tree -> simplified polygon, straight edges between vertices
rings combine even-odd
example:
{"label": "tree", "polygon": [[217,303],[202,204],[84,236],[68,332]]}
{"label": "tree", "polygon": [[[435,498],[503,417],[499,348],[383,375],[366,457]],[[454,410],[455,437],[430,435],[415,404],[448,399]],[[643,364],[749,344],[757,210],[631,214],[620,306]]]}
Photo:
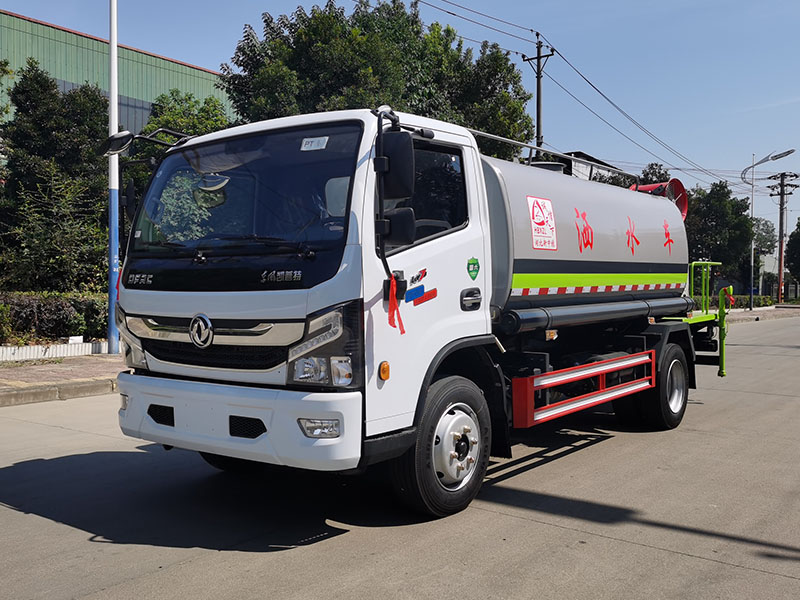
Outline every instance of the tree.
{"label": "tree", "polygon": [[755,216],[753,224],[754,246],[755,252],[759,257],[771,254],[777,249],[778,238],[774,225],[770,220]]}
{"label": "tree", "polygon": [[796,280],[800,280],[800,218],[798,218],[797,224],[795,229],[789,236],[785,249],[785,263],[788,270],[794,278]]}
{"label": "tree", "polygon": [[103,289],[107,261],[106,252],[106,230],[96,222],[96,215],[88,208],[92,204],[86,201],[87,188],[85,184],[66,175],[51,160],[38,175],[40,181],[35,191],[23,190],[20,196],[20,222],[8,232],[9,242],[0,257],[2,272],[0,282],[4,288],[28,291],[99,291]]}
{"label": "tree", "polygon": [[708,191],[698,187],[688,191],[689,207],[685,224],[687,232],[690,261],[711,260],[724,263],[720,270],[726,274],[735,276],[739,273],[741,264],[745,259],[749,262],[749,252],[753,231],[749,215],[749,200],[732,197],[727,182],[720,181],[712,184]]}
{"label": "tree", "polygon": [[52,162],[64,175],[81,181],[88,191],[81,198],[95,209],[98,222],[103,222],[107,174],[105,162],[97,153],[97,148],[107,135],[107,101],[97,86],[85,84],[63,94],[59,92],[55,82],[33,59],[28,59],[26,66],[17,73],[16,82],[8,94],[14,109],[14,117],[2,127],[1,134],[7,146],[8,155],[6,193],[10,202],[6,216],[6,227],[15,225],[20,200],[26,192],[35,192],[42,181],[41,176],[48,171],[47,165]]}
{"label": "tree", "polygon": [[[41,246],[33,243],[23,228],[30,227],[41,234],[36,218],[42,216],[37,198],[42,201],[61,202],[55,195],[69,193],[70,201],[76,203],[71,209],[76,218],[71,221],[90,247],[105,243],[107,214],[106,202],[107,174],[105,161],[97,154],[97,148],[107,135],[107,101],[97,86],[85,84],[64,93],[59,92],[56,82],[31,58],[16,74],[15,83],[8,95],[14,110],[13,117],[0,128],[8,156],[5,195],[0,208],[0,278],[9,284],[27,287],[40,285],[37,272],[54,274],[44,263],[28,260],[32,256],[44,257]],[[81,288],[97,286],[86,268],[75,266],[72,260],[74,254],[62,257],[60,264],[63,269],[51,284],[60,289],[61,281],[80,281]],[[70,181],[80,188],[80,194],[62,183]],[[22,260],[21,266],[14,267],[13,260]],[[45,234],[40,240],[43,245],[49,239]],[[76,270],[73,274],[65,270],[74,266]],[[34,271],[23,277],[25,268]],[[24,249],[14,246],[24,242]]]}
{"label": "tree", "polygon": [[642,174],[640,178],[640,185],[645,185],[670,181],[671,176],[668,170],[660,163],[650,163],[642,170]]}
{"label": "tree", "polygon": [[[201,101],[189,93],[183,93],[173,88],[169,93],[159,95],[154,101],[148,121],[141,133],[146,135],[163,128],[193,136],[202,135],[230,127],[230,122],[221,101],[213,97],[208,97]],[[124,184],[130,178],[134,179],[136,190],[143,190],[150,175],[150,168],[141,165],[126,167],[127,160],[123,156],[122,164]],[[166,150],[163,146],[144,142],[136,142],[132,158],[138,160],[152,158],[159,160]],[[176,142],[175,137],[162,133],[155,136],[165,141]]]}
{"label": "tree", "polygon": [[[241,120],[251,121],[326,110],[373,107],[388,103],[395,109],[450,121],[521,141],[533,139],[533,121],[524,108],[532,96],[522,88],[521,74],[498,45],[484,42],[476,59],[471,49],[465,49],[454,29],[434,23],[426,33],[419,16],[416,2],[412,2],[409,11],[400,0],[380,1],[375,5],[360,0],[351,15],[330,0],[323,8],[314,7],[309,14],[300,6],[292,16],[283,15],[275,19],[268,13],[263,13],[263,40],[247,25],[230,64],[223,65],[219,86],[227,92]],[[517,155],[517,149],[504,144],[479,140],[484,151],[507,157]]]}
{"label": "tree", "polygon": [[[6,59],[2,59],[0,62],[0,86],[2,86],[4,78],[9,78],[13,76],[13,72],[10,68],[10,62]],[[5,102],[0,103],[0,120],[6,117],[5,116],[9,114],[10,110],[10,103],[3,101]]]}
{"label": "tree", "polygon": [[[669,171],[664,168],[660,163],[650,163],[643,168],[641,176],[639,178],[639,184],[644,185],[669,181],[671,177]],[[634,177],[615,173],[607,175],[600,173],[596,173],[592,178],[592,180],[620,187],[628,188],[637,182]]]}

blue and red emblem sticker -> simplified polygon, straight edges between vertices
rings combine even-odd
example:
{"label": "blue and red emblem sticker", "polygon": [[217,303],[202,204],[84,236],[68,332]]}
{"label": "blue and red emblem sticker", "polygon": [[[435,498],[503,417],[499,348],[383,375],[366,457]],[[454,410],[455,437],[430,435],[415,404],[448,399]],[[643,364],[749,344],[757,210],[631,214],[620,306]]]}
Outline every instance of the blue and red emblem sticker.
{"label": "blue and red emblem sticker", "polygon": [[[435,288],[426,291],[424,284],[420,284],[407,290],[404,298],[405,302],[417,306],[437,297],[437,289]],[[410,281],[411,285],[421,282],[427,275],[427,269],[421,269],[418,273],[413,276]]]}

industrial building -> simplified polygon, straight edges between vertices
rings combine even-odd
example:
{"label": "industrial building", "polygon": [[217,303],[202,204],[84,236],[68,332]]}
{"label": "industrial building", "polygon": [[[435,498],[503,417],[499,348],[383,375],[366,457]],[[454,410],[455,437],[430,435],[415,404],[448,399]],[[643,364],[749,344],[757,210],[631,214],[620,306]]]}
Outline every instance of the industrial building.
{"label": "industrial building", "polygon": [[[56,81],[60,90],[64,92],[88,82],[94,84],[107,93],[109,76],[108,41],[100,38],[6,11],[0,9],[0,59],[8,60],[13,71],[23,68],[29,56],[35,58],[42,69],[48,72]],[[231,116],[231,106],[224,92],[214,87],[218,77],[217,72],[120,44],[119,49],[119,121],[121,128],[137,133],[143,128],[149,117],[152,104],[156,97],[175,88],[201,99],[211,96],[220,99]],[[0,104],[7,101],[5,90],[0,90]]]}

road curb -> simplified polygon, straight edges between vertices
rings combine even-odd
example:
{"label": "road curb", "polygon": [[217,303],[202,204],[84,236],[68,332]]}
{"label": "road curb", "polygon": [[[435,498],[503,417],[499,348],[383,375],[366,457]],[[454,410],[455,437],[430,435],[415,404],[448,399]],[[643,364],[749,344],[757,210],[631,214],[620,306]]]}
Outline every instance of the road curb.
{"label": "road curb", "polygon": [[0,390],[0,407],[13,406],[27,404],[70,399],[105,394],[112,393],[116,388],[116,378],[101,378],[86,380],[70,381],[59,384],[48,384],[37,386],[28,386],[21,388]]}

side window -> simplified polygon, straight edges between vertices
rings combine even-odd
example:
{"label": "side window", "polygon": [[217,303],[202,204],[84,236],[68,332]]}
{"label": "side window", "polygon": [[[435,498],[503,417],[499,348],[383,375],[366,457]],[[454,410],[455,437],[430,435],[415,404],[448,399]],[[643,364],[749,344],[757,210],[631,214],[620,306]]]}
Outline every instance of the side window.
{"label": "side window", "polygon": [[410,207],[414,209],[416,221],[416,238],[417,242],[463,225],[467,222],[467,204],[462,155],[459,149],[449,147],[417,142],[415,146],[415,192],[412,198],[386,205],[386,209],[401,207]]}

